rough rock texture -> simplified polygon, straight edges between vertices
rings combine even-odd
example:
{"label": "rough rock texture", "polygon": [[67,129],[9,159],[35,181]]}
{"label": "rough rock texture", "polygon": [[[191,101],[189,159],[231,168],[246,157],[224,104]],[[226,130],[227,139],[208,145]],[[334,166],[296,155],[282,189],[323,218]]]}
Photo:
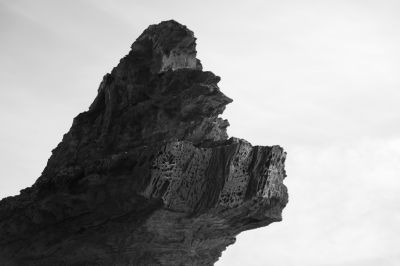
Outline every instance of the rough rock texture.
{"label": "rough rock texture", "polygon": [[192,32],[175,21],[167,21],[149,27],[134,43],[131,50],[112,71],[103,78],[96,98],[90,108],[76,117],[70,130],[54,150],[41,176],[32,187],[22,190],[20,195],[3,199],[0,203],[0,265],[211,265],[216,262],[225,248],[235,242],[235,236],[242,231],[257,228],[281,220],[281,212],[287,202],[287,190],[283,184],[285,153],[279,146],[266,147],[254,146],[242,139],[228,137],[226,131],[229,122],[218,117],[232,100],[222,93],[217,85],[220,79],[211,72],[203,71],[200,62],[196,57],[195,40]]}

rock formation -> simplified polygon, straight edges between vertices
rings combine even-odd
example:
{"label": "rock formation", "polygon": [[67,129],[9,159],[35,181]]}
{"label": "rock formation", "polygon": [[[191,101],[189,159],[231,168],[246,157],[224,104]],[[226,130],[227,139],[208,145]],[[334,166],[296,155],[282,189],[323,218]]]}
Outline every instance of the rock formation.
{"label": "rock formation", "polygon": [[245,140],[227,137],[228,121],[219,117],[231,99],[224,95],[217,85],[221,78],[208,71],[202,71],[202,65],[196,57],[196,44],[193,32],[173,20],[148,27],[131,46],[131,50],[110,73],[105,75],[98,90],[98,94],[88,111],[79,114],[74,120],[70,131],[64,135],[62,142],[54,149],[46,167],[34,185],[21,191],[20,195],[3,199],[0,203],[0,265],[27,265],[31,266],[80,265],[213,265],[227,246],[235,242],[235,236],[243,231],[260,227],[281,220],[281,212],[287,202],[287,190],[283,184],[285,153],[279,146],[253,146]]}

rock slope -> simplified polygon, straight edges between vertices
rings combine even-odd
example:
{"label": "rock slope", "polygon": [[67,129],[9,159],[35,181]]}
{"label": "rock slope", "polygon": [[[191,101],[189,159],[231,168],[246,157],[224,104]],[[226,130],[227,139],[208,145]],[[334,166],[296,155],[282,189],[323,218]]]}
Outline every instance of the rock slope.
{"label": "rock slope", "polygon": [[285,177],[284,163],[286,154],[280,146],[253,146],[245,140],[228,137],[226,129],[230,123],[219,116],[232,100],[223,94],[217,85],[221,78],[208,71],[202,71],[202,65],[196,57],[196,44],[193,32],[175,21],[166,21],[147,28],[131,46],[131,50],[110,73],[105,75],[98,90],[98,95],[88,110],[76,116],[70,130],[54,150],[42,174],[32,187],[22,190],[20,195],[3,199],[0,203],[0,265],[165,265],[213,265],[227,246],[235,242],[235,236],[243,231],[260,227],[281,220],[281,212],[287,202],[287,191],[282,182]]}

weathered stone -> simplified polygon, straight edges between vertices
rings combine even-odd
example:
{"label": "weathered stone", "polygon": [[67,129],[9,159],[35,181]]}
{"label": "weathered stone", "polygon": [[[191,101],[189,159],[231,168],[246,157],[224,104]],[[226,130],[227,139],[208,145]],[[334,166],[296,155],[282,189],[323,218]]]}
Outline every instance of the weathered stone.
{"label": "weathered stone", "polygon": [[20,195],[3,199],[0,203],[0,265],[212,265],[220,256],[222,251],[235,241],[235,236],[242,231],[257,228],[281,220],[281,212],[287,202],[287,191],[283,184],[285,153],[279,146],[266,147],[254,146],[244,140],[228,137],[226,129],[230,123],[218,117],[232,100],[225,96],[218,88],[219,77],[210,72],[203,72],[200,62],[196,57],[195,40],[192,32],[175,21],[167,21],[149,27],[134,43],[131,50],[110,73],[103,78],[96,98],[90,108],[76,117],[70,130],[54,150],[41,176],[32,187],[22,190]]}

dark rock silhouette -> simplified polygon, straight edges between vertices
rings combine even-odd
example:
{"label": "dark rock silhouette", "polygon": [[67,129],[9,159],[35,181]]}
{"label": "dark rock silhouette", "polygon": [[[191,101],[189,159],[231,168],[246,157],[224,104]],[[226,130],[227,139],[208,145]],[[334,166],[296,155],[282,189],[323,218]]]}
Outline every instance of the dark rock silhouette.
{"label": "dark rock silhouette", "polygon": [[281,212],[287,202],[287,190],[283,184],[285,153],[279,146],[266,147],[254,146],[242,139],[228,138],[226,131],[228,121],[218,117],[232,100],[222,93],[217,85],[220,79],[211,72],[203,71],[200,61],[196,57],[194,33],[173,20],[148,27],[134,43],[131,50],[109,74],[105,75],[100,85],[97,96],[90,108],[76,117],[70,130],[54,150],[42,174],[32,187],[22,190],[20,195],[3,199],[0,203],[0,265],[211,265],[216,262],[225,248],[235,242],[235,236],[243,231],[260,227],[281,220]]}

